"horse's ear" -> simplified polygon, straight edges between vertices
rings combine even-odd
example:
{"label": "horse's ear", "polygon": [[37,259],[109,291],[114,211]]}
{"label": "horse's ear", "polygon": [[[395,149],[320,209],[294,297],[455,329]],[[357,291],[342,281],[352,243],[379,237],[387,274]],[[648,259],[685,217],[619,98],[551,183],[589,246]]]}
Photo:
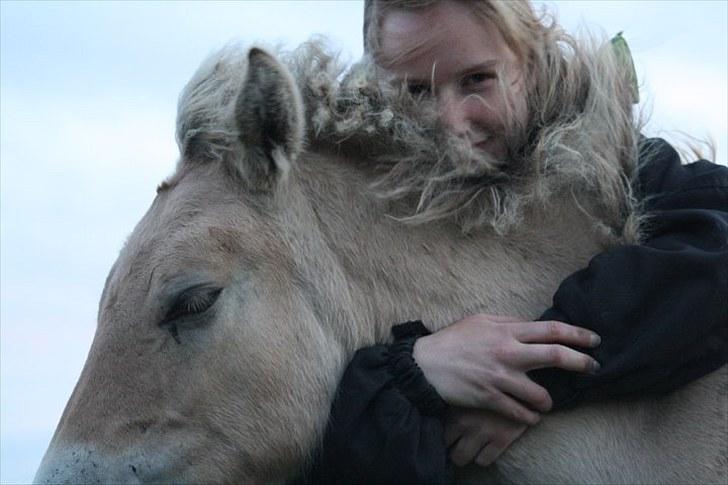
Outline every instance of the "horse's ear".
{"label": "horse's ear", "polygon": [[252,48],[248,54],[248,69],[246,79],[237,99],[235,110],[235,116],[244,150],[244,156],[239,160],[237,169],[244,180],[254,188],[263,189],[271,187],[275,181],[286,173],[290,162],[294,160],[302,149],[304,128],[303,107],[298,89],[286,68],[270,54],[258,48]]}

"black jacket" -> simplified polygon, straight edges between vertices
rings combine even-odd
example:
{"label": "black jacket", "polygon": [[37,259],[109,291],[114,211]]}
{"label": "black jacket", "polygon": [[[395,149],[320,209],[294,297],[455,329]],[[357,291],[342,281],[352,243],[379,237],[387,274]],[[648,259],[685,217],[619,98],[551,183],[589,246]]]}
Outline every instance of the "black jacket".
{"label": "black jacket", "polygon": [[[728,168],[702,161],[682,166],[676,151],[661,139],[644,140],[641,154],[653,154],[640,170],[634,188],[651,220],[645,244],[617,247],[595,256],[586,268],[571,275],[559,286],[551,306],[540,319],[557,320],[592,329],[602,337],[602,344],[590,353],[603,365],[595,376],[552,369],[534,371],[530,375],[549,390],[556,409],[574,405],[585,399],[599,399],[634,394],[669,392],[720,367],[728,361]],[[318,458],[302,483],[421,483],[447,483],[452,479],[443,437],[442,408],[432,405],[431,388],[411,358],[411,341],[400,337],[393,345],[378,345],[358,351],[345,372],[331,410],[330,420]]]}

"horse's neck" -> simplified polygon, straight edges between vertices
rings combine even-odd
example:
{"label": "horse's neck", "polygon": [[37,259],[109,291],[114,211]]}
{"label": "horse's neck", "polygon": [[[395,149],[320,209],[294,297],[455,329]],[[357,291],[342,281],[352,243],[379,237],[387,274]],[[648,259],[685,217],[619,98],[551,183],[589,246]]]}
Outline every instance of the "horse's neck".
{"label": "horse's neck", "polygon": [[357,347],[387,340],[391,326],[402,321],[421,318],[430,329],[437,329],[475,312],[513,315],[534,319],[547,308],[558,285],[568,274],[586,265],[589,259],[608,243],[607,238],[597,233],[588,217],[566,196],[555,198],[549,208],[534,208],[526,212],[523,225],[504,236],[498,236],[489,228],[478,229],[466,235],[453,223],[433,223],[414,226],[404,224],[389,217],[386,205],[371,196],[367,178],[351,166],[337,166],[335,161],[318,160],[302,175],[309,205],[304,217],[317,233],[313,252],[325,252],[315,257],[311,275],[327,280],[316,282],[324,291],[336,318],[347,321],[331,323],[347,336],[346,342]]}

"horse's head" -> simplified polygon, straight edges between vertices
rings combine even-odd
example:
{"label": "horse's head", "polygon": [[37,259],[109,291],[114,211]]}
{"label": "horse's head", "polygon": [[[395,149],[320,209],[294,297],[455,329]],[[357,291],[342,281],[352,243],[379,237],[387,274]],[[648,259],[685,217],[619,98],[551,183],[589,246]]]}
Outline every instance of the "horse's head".
{"label": "horse's head", "polygon": [[[231,48],[205,62],[180,95],[177,133],[181,156],[175,174],[161,185],[152,206],[131,235],[109,275],[100,303],[97,332],[86,364],[35,479],[40,483],[217,482],[252,483],[284,479],[299,471],[322,433],[339,374],[352,350],[387,338],[389,325],[412,318],[425,318],[434,329],[480,309],[530,315],[541,310],[554,291],[548,284],[532,289],[532,274],[555,284],[594,254],[595,247],[613,243],[612,226],[619,227],[626,202],[618,197],[622,171],[583,170],[578,146],[559,142],[559,150],[515,175],[472,153],[470,144],[438,129],[436,116],[419,117],[421,100],[371,88],[366,63],[342,76],[334,64],[315,52],[291,59],[299,88],[282,64],[258,48],[243,54]],[[385,214],[414,214],[415,225],[404,226]],[[305,98],[310,144],[305,152],[302,92]],[[576,187],[585,187],[583,204],[571,204]],[[460,225],[476,228],[469,237],[458,230]],[[493,234],[511,229],[508,240]],[[568,230],[583,223],[584,231]]]}
{"label": "horse's head", "polygon": [[85,367],[35,479],[41,483],[137,482],[223,482],[252,483],[285,478],[304,462],[324,426],[336,376],[342,364],[341,346],[324,327],[325,311],[311,304],[309,279],[297,266],[295,253],[306,250],[305,214],[295,214],[296,188],[286,186],[288,167],[302,151],[303,135],[302,103],[291,77],[279,62],[260,49],[251,49],[246,57],[227,50],[201,67],[180,97],[177,138],[182,155],[175,174],[159,187],[157,198],[135,229],[110,272],[100,303],[97,330]]}

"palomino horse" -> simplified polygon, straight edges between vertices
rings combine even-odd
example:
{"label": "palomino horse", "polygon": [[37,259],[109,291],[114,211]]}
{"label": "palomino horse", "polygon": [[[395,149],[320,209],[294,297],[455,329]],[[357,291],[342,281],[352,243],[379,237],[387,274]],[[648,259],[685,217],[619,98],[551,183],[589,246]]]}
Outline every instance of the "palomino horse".
{"label": "palomino horse", "polygon": [[[228,51],[204,65],[181,96],[177,132],[182,155],[175,174],[161,185],[152,206],[135,229],[110,272],[100,303],[97,330],[87,362],[36,476],[37,483],[218,483],[258,483],[285,480],[301,472],[321,436],[339,376],[355,349],[387,340],[391,324],[418,317],[436,329],[473,312],[536,315],[547,307],[558,283],[613,241],[570,196],[552,190],[549,203],[525,206],[520,222],[503,235],[489,227],[477,227],[465,234],[451,219],[409,226],[390,216],[396,204],[374,196],[371,187],[376,175],[366,160],[306,146],[302,95],[284,65],[260,49],[251,49],[247,55]],[[726,373],[724,369],[664,398],[595,404],[545,417],[489,469],[467,469],[462,480],[532,483],[637,482],[724,482],[726,478]]]}

